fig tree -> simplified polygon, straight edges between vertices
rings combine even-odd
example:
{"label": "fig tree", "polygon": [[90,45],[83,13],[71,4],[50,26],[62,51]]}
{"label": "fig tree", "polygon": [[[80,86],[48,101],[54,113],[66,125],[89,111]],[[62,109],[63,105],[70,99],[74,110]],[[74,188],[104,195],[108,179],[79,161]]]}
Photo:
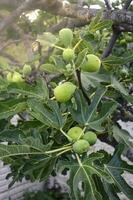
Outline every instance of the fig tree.
{"label": "fig tree", "polygon": [[85,133],[83,137],[84,140],[88,141],[90,145],[94,145],[95,144],[97,140],[97,136],[94,132],[90,131],[89,131]]}
{"label": "fig tree", "polygon": [[90,72],[95,72],[99,71],[101,64],[101,63],[100,59],[96,56],[92,54],[88,54],[86,57],[86,59],[81,66],[81,68],[83,71]]}
{"label": "fig tree", "polygon": [[68,133],[67,133],[70,138],[71,138],[70,142],[78,140],[82,135],[83,134],[83,130],[79,127],[71,127],[73,128],[69,129]]}
{"label": "fig tree", "polygon": [[76,89],[76,87],[73,83],[69,82],[66,82],[62,84],[57,86],[54,90],[54,95],[57,101],[62,102],[68,102],[66,101],[70,100]]}
{"label": "fig tree", "polygon": [[67,28],[64,28],[59,31],[59,36],[60,40],[65,47],[66,47],[70,46],[73,39],[73,31],[72,33],[71,29]]}
{"label": "fig tree", "polygon": [[86,140],[82,139],[81,139],[77,141],[73,144],[73,149],[75,152],[76,153],[81,154],[88,151],[90,146],[88,142]]}
{"label": "fig tree", "polygon": [[74,51],[73,49],[69,48],[68,48],[64,50],[63,53],[63,59],[67,62],[69,62],[73,60],[75,56]]}

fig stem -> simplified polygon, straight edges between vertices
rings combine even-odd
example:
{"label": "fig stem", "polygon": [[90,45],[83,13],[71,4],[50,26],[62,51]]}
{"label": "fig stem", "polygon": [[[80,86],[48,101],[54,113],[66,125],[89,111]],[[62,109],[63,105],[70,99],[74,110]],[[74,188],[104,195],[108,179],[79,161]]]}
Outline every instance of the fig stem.
{"label": "fig stem", "polygon": [[56,48],[64,51],[64,48],[60,47],[56,45],[54,45],[52,46]]}
{"label": "fig stem", "polygon": [[78,154],[76,154],[76,157],[78,162],[80,166],[81,167],[82,167],[82,163],[80,159]]}
{"label": "fig stem", "polygon": [[86,126],[85,126],[78,138],[78,141],[84,133],[86,129]]}
{"label": "fig stem", "polygon": [[70,146],[66,146],[68,147],[64,147],[56,149],[49,151],[44,152],[47,154],[55,153],[63,150],[63,151],[69,148],[70,150]]}
{"label": "fig stem", "polygon": [[61,132],[70,142],[71,138],[61,129],[60,130]]}
{"label": "fig stem", "polygon": [[83,40],[84,39],[80,39],[74,47],[73,50],[77,50],[76,49]]}
{"label": "fig stem", "polygon": [[57,157],[68,151],[72,150],[72,147],[71,147],[67,149],[66,149],[63,151],[57,154]]}

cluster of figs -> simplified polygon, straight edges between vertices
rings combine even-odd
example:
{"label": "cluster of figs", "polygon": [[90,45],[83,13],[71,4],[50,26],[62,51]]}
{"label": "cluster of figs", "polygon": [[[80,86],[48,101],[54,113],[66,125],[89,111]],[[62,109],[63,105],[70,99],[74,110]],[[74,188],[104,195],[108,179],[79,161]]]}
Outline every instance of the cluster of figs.
{"label": "cluster of figs", "polygon": [[[97,136],[95,132],[89,131],[88,131],[84,133],[84,130],[81,128],[77,126],[75,127],[70,128],[67,134],[69,139],[69,141],[73,143],[73,149],[75,153],[81,154],[85,152],[87,152],[90,147],[90,146],[95,144],[97,140]],[[74,48],[71,48],[71,44],[73,39],[73,33],[70,29],[66,28],[65,28],[61,30],[60,29],[59,36],[60,40],[65,47],[62,54],[64,60],[68,63],[74,60],[75,56]],[[58,102],[63,103],[69,101],[72,97],[76,89],[76,85],[75,85],[71,82],[65,82],[61,84],[59,84],[56,88],[55,86],[54,93],[55,98]],[[100,68],[101,64],[101,61],[96,55],[92,54],[87,54],[86,57],[80,67],[81,70],[87,72],[93,73],[94,72],[98,72]]]}
{"label": "cluster of figs", "polygon": [[74,143],[73,144],[73,148],[74,152],[79,153],[77,154],[81,154],[88,151],[90,147],[91,146],[95,144],[97,140],[97,136],[96,133],[92,132],[93,131],[88,131],[84,133],[84,130],[81,128],[77,126],[70,128],[67,134],[69,138],[70,142]]}

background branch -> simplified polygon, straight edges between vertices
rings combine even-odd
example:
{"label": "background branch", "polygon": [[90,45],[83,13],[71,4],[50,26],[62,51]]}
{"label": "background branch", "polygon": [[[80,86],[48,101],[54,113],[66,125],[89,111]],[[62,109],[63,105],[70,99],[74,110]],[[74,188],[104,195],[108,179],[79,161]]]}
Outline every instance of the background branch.
{"label": "background branch", "polygon": [[22,4],[21,5],[21,6],[16,9],[16,10],[11,13],[11,15],[2,20],[2,22],[0,24],[0,32],[1,32],[7,27],[11,24],[25,11],[31,4],[34,0],[27,0]]}
{"label": "background branch", "polygon": [[125,5],[124,4],[123,10],[127,10],[128,9],[130,5],[133,0],[126,0]]}
{"label": "background branch", "polygon": [[122,32],[118,29],[113,28],[113,33],[106,48],[105,49],[102,55],[102,59],[103,59],[109,56],[110,55],[117,40],[121,33]]}
{"label": "background branch", "polygon": [[112,8],[110,1],[111,0],[104,0],[106,6],[108,10],[111,10]]}

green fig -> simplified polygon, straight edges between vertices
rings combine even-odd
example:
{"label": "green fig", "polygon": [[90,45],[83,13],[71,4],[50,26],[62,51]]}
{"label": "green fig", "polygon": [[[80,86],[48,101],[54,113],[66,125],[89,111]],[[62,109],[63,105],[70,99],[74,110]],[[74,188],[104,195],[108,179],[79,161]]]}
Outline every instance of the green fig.
{"label": "green fig", "polygon": [[23,68],[23,75],[26,76],[30,75],[32,70],[31,66],[26,64],[25,64]]}
{"label": "green fig", "polygon": [[79,127],[71,127],[73,128],[69,129],[68,133],[67,133],[70,138],[71,138],[70,141],[71,142],[78,140],[83,134],[83,130]]}
{"label": "green fig", "polygon": [[94,132],[90,131],[89,131],[85,133],[83,137],[84,140],[88,141],[90,145],[94,145],[95,144],[97,140],[97,136]]}
{"label": "green fig", "polygon": [[17,72],[14,72],[12,78],[12,82],[16,82],[16,83],[25,81],[23,80],[21,74]]}
{"label": "green fig", "polygon": [[57,86],[54,90],[54,95],[57,101],[62,102],[68,102],[66,101],[70,100],[76,89],[76,87],[73,83],[69,82],[64,82],[66,83],[63,83]]}
{"label": "green fig", "polygon": [[69,62],[73,60],[75,56],[74,50],[70,48],[68,48],[64,50],[63,53],[63,59],[67,62]]}
{"label": "green fig", "polygon": [[101,64],[101,63],[100,59],[96,56],[92,54],[88,54],[86,57],[86,59],[81,66],[81,68],[83,71],[90,72],[95,72],[99,71]]}
{"label": "green fig", "polygon": [[81,154],[88,151],[90,146],[88,142],[86,140],[82,139],[81,139],[77,141],[73,144],[73,149],[75,153]]}
{"label": "green fig", "polygon": [[59,36],[60,40],[65,47],[67,47],[71,45],[73,38],[73,31],[72,33],[71,29],[67,28],[64,28],[59,31]]}

